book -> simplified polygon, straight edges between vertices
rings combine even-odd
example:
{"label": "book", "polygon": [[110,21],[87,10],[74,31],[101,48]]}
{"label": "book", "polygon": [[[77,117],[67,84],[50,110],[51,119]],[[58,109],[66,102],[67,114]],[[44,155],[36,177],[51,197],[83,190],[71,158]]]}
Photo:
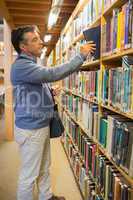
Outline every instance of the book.
{"label": "book", "polygon": [[[113,11],[113,15],[108,16],[105,18],[105,22],[102,25],[102,52],[103,56],[109,55],[109,53],[115,53],[121,50],[127,49],[128,48],[132,48],[133,40],[133,4],[132,0],[128,0],[128,2],[124,4],[121,8],[114,8]],[[107,2],[103,2],[106,4],[107,4]]]}
{"label": "book", "polygon": [[131,56],[123,56],[122,61],[122,66],[116,68],[106,69],[103,72],[102,92],[102,100],[103,104],[107,104],[117,108],[123,112],[132,112],[133,101],[132,100],[133,92],[133,88],[132,84],[133,80],[133,67],[132,69],[133,63],[133,57]]}
{"label": "book", "polygon": [[119,177],[115,175],[114,178],[115,179],[114,182],[115,186],[114,184],[114,200],[116,200],[120,199],[121,194],[121,190],[120,179]]}
{"label": "book", "polygon": [[99,135],[99,140],[100,144],[104,147],[106,147],[106,143],[107,133],[108,122],[107,119],[101,117],[100,120]]}
{"label": "book", "polygon": [[92,54],[94,58],[94,60],[99,59],[100,57],[100,50],[101,36],[101,30],[100,26],[96,26],[98,27],[91,28],[83,31],[84,37],[86,41],[93,41],[96,45],[96,49],[94,53],[95,54]]}
{"label": "book", "polygon": [[133,16],[133,4],[132,0],[128,0],[130,1],[127,3],[126,9],[125,24],[125,39],[124,37],[125,48],[129,48],[131,47],[132,39],[132,33],[133,29],[132,31]]}

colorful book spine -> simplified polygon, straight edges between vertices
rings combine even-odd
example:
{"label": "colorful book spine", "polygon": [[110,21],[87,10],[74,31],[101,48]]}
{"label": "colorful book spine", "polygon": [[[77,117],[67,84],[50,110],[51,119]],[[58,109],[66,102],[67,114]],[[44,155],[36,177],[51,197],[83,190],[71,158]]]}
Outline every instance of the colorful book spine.
{"label": "colorful book spine", "polygon": [[105,69],[105,70],[103,73],[102,93],[102,99],[104,104],[107,104],[115,107],[119,109],[124,112],[132,112],[132,102],[133,91],[132,87],[133,77],[133,67],[132,69],[133,64],[133,60],[132,56],[124,56],[122,60],[122,67],[112,68],[108,70],[109,69]]}
{"label": "colorful book spine", "polygon": [[113,47],[112,51],[115,52],[117,49],[117,43],[118,35],[117,37],[118,30],[117,32],[118,28],[118,21],[119,9],[114,9],[113,12],[113,43],[112,47]]}
{"label": "colorful book spine", "polygon": [[72,90],[73,92],[83,96],[86,98],[93,98],[97,99],[98,97],[98,91],[99,73],[99,69],[98,71],[84,72],[73,73],[73,74],[63,80],[63,82],[62,86],[67,89]]}
{"label": "colorful book spine", "polygon": [[[102,47],[103,45],[102,52],[103,56],[109,55],[109,53],[115,53],[115,52],[129,48],[132,48],[133,40],[133,4],[132,0],[130,0],[120,8],[115,8],[113,11],[113,16],[107,17],[105,21],[107,21],[103,24],[102,31]],[[107,3],[105,2],[104,2],[105,4]]]}
{"label": "colorful book spine", "polygon": [[133,16],[133,4],[132,0],[128,0],[130,1],[127,3],[126,9],[125,24],[125,37],[124,41],[125,45],[125,48],[129,48],[131,47],[132,39],[132,33],[133,29],[132,31]]}
{"label": "colorful book spine", "polygon": [[62,94],[62,103],[67,110],[74,116],[76,120],[81,121],[82,125],[83,123],[84,128],[88,130],[88,136],[92,138],[93,136],[94,138],[97,133],[95,133],[94,128],[96,131],[97,127],[97,123],[95,126],[93,125],[94,121],[94,119],[96,123],[95,115],[98,111],[98,106],[94,104],[90,103],[86,100],[84,100],[81,98],[74,95],[68,94],[70,93],[66,94],[64,94],[66,93]]}
{"label": "colorful book spine", "polygon": [[130,186],[124,181],[121,175],[113,166],[106,158],[105,156],[101,155],[100,154],[97,158],[97,183],[99,187],[99,189],[103,196],[105,200],[111,199],[113,200],[126,199],[124,200],[129,199],[131,200],[132,194],[132,190]]}
{"label": "colorful book spine", "polygon": [[100,144],[104,147],[106,147],[106,143],[107,133],[108,123],[107,119],[103,118],[100,118],[100,122],[99,133],[99,140]]}

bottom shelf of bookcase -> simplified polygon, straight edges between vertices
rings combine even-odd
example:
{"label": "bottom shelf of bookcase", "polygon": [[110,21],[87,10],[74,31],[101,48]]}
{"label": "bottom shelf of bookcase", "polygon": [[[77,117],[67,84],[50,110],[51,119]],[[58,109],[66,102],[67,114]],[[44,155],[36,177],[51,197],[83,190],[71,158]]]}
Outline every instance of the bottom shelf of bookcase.
{"label": "bottom shelf of bookcase", "polygon": [[[122,175],[125,179],[126,180],[127,180],[129,184],[130,182],[130,184],[133,189],[133,180],[124,169],[117,165],[113,160],[107,153],[106,149],[103,147],[102,146],[100,143],[93,138],[92,140],[95,142],[98,148],[98,152],[99,150],[115,167]],[[63,109],[66,113],[66,115],[67,113],[69,117],[78,125],[79,125],[85,134],[87,136],[88,136],[87,133],[88,132],[80,122],[76,120],[74,116],[67,110],[65,108]],[[76,150],[77,150],[77,145],[76,147],[71,136],[69,135],[68,135],[72,142],[72,143]],[[81,159],[84,164],[84,161],[81,155],[80,157]]]}
{"label": "bottom shelf of bookcase", "polygon": [[71,163],[71,162],[68,155],[63,142],[61,139],[61,143],[63,147],[65,153],[69,163],[72,171],[77,185],[83,200],[85,199],[84,195],[83,194],[77,179],[72,166]]}
{"label": "bottom shelf of bookcase", "polygon": [[124,169],[123,169],[116,164],[111,157],[107,154],[106,149],[105,150],[103,146],[102,148],[102,145],[98,143],[98,145],[97,143],[99,150],[103,153],[101,154],[105,155],[108,159],[115,167],[123,176],[131,185],[132,189],[133,187],[133,179],[130,177],[129,176]]}

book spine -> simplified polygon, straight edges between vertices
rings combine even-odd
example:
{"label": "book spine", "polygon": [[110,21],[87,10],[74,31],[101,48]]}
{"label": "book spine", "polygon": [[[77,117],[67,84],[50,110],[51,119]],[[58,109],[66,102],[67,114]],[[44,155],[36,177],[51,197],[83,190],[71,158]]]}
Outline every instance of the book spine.
{"label": "book spine", "polygon": [[119,9],[114,9],[113,12],[113,50],[115,53],[117,46],[117,36],[118,22],[118,17]]}
{"label": "book spine", "polygon": [[129,27],[129,23],[130,11],[129,2],[126,7],[125,20],[125,39],[124,40],[125,48],[128,48],[128,37]]}

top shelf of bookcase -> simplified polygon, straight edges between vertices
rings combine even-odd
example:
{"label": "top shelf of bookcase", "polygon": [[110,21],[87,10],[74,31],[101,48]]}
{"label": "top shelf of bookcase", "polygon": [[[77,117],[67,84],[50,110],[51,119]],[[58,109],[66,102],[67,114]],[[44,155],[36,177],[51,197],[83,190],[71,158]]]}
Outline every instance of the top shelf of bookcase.
{"label": "top shelf of bookcase", "polygon": [[103,12],[103,16],[106,16],[112,13],[112,10],[115,8],[119,8],[124,5],[127,1],[128,0],[115,0],[113,4],[110,6],[104,11]]}
{"label": "top shelf of bookcase", "polygon": [[[82,32],[74,38],[72,42],[67,49],[62,52],[62,55],[65,55],[68,50],[69,49],[78,42],[84,39],[83,32]],[[97,26],[99,24],[100,24],[101,17],[98,17],[92,24],[88,25],[85,29],[87,29]]]}
{"label": "top shelf of bookcase", "polygon": [[84,7],[88,2],[88,0],[79,0],[79,2],[73,12],[66,25],[62,32],[63,35],[66,33],[71,24],[71,23],[76,16],[77,16],[79,12],[81,12]]}
{"label": "top shelf of bookcase", "polygon": [[[63,35],[66,33],[75,17],[79,14],[78,13],[82,11],[84,7],[88,2],[88,0],[80,0],[72,14],[67,23],[65,27],[62,32],[62,36]],[[105,9],[102,14],[99,18],[103,17],[101,16],[106,16],[110,14],[114,8],[119,8],[127,2],[127,0],[116,0],[116,2],[115,0],[113,4],[112,2],[112,5]]]}

